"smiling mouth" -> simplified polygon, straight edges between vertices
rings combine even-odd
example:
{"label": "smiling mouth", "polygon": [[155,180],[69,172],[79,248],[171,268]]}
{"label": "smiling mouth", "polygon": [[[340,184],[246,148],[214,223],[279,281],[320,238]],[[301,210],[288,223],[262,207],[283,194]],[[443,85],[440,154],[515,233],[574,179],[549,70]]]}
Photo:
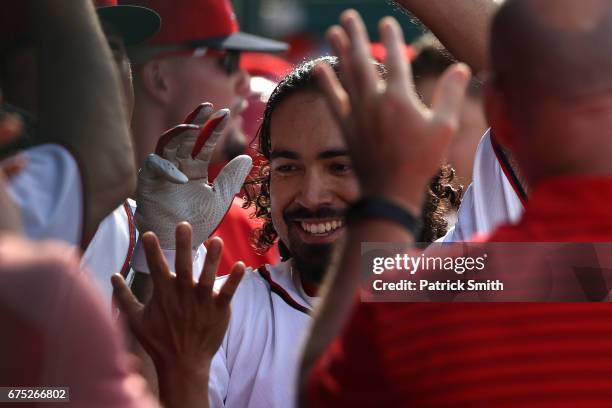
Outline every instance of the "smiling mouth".
{"label": "smiling mouth", "polygon": [[344,226],[344,221],[341,219],[332,219],[334,220],[316,221],[297,221],[296,223],[300,225],[301,229],[305,232],[315,236],[323,236],[328,235],[341,228]]}

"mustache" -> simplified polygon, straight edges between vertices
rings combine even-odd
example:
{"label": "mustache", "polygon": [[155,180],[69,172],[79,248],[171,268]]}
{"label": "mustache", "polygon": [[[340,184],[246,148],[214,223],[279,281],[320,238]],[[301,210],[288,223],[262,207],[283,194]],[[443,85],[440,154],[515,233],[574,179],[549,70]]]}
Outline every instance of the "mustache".
{"label": "mustache", "polygon": [[343,218],[345,214],[345,210],[336,208],[326,207],[321,208],[313,211],[302,207],[286,211],[283,215],[285,222],[293,221],[296,219],[306,219],[329,218]]}

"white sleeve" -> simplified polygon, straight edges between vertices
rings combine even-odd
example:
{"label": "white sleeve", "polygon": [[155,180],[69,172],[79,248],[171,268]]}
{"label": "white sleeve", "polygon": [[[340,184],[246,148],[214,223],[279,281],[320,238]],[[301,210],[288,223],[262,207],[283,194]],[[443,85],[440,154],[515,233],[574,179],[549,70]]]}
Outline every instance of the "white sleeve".
{"label": "white sleeve", "polygon": [[476,234],[488,234],[501,224],[518,222],[524,210],[518,194],[506,176],[494,150],[489,129],[480,141],[476,152],[473,172],[472,183],[466,192],[458,212],[456,226],[437,242],[447,242],[468,241]]}
{"label": "white sleeve", "polygon": [[26,167],[9,181],[8,189],[9,193],[21,211],[21,216],[27,237],[33,239],[58,239],[76,245],[80,245],[83,222],[83,202],[82,183],[76,159],[64,147],[54,144],[46,144],[29,149],[22,153],[27,159]]}
{"label": "white sleeve", "polygon": [[[132,267],[135,271],[145,273],[150,273],[146,260],[146,255],[139,236],[138,240],[136,244],[135,251],[133,256]],[[206,252],[206,247],[202,244],[195,250],[192,249],[193,275],[194,280],[199,280],[204,263]],[[161,249],[171,270],[174,270],[176,254],[176,250]]]}
{"label": "white sleeve", "polygon": [[226,338],[212,360],[209,378],[209,389],[208,393],[209,397],[209,406],[214,408],[223,407],[225,406],[225,402],[227,395],[227,390],[229,382],[229,373],[227,366],[225,347],[227,337],[226,333]]}

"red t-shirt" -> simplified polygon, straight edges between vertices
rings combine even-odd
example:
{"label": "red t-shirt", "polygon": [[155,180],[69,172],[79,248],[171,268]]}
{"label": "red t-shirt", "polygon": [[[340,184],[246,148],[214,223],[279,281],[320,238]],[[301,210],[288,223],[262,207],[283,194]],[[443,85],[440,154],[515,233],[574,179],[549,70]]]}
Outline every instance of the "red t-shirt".
{"label": "red t-shirt", "polygon": [[[546,406],[563,407],[612,406],[612,305],[601,303],[359,303],[342,333],[319,360],[311,375],[307,393],[309,406],[450,406],[455,407]],[[499,228],[488,240],[494,242],[612,242],[612,178],[581,178],[556,179],[541,186],[533,193],[520,224]]]}
{"label": "red t-shirt", "polygon": [[221,237],[224,242],[224,248],[218,271],[218,276],[222,276],[228,274],[234,263],[240,261],[244,262],[246,266],[255,269],[264,264],[278,264],[279,258],[277,247],[275,246],[264,254],[258,254],[251,245],[251,235],[255,229],[260,228],[260,222],[250,217],[251,210],[243,209],[242,206],[243,200],[235,198],[225,217],[213,235]]}

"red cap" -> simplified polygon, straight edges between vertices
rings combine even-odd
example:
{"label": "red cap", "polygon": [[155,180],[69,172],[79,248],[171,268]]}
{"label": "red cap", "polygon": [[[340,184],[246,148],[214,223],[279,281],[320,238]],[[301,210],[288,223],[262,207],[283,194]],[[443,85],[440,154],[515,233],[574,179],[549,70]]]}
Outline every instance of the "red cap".
{"label": "red cap", "polygon": [[147,44],[153,46],[180,45],[192,47],[210,47],[227,50],[267,52],[283,51],[288,48],[288,44],[240,32],[238,23],[230,0],[120,0],[121,5],[129,4],[144,6],[155,10],[162,17],[162,26],[160,32]]}
{"label": "red cap", "polygon": [[264,77],[272,81],[278,81],[286,75],[293,69],[293,65],[281,57],[275,55],[264,53],[253,53],[247,52],[242,54],[240,61],[240,66],[252,76],[259,76]]}

